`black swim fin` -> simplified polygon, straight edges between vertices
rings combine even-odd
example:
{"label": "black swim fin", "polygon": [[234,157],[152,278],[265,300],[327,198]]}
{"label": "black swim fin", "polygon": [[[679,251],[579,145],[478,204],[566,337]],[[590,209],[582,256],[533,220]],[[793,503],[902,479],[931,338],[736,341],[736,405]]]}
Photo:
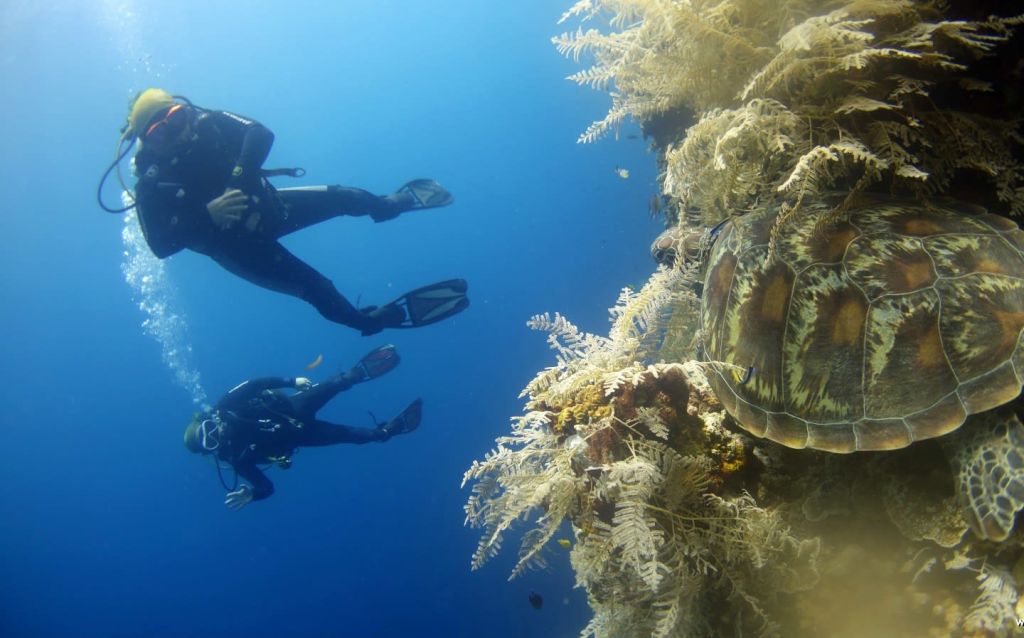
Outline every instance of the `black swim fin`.
{"label": "black swim fin", "polygon": [[422,413],[422,399],[417,398],[397,416],[379,428],[391,436],[413,432],[420,424]]}
{"label": "black swim fin", "polygon": [[406,212],[446,206],[454,202],[454,198],[450,192],[433,179],[422,178],[409,181],[384,199],[391,201],[393,205],[369,214],[375,222],[383,222],[393,219]]}
{"label": "black swim fin", "polygon": [[351,382],[358,383],[374,379],[394,369],[401,361],[394,345],[389,344],[374,349],[366,355],[351,369],[345,375]]}
{"label": "black swim fin", "polygon": [[406,195],[411,198],[412,202],[410,210],[414,210],[439,207],[448,205],[454,202],[454,196],[436,181],[432,179],[421,178],[407,182],[396,191],[396,195]]}
{"label": "black swim fin", "polygon": [[[411,291],[371,312],[375,316],[393,317],[385,321],[382,328],[415,328],[432,324],[462,312],[470,305],[466,293],[469,285],[462,279],[452,279],[425,286]],[[399,313],[405,316],[400,317]]]}

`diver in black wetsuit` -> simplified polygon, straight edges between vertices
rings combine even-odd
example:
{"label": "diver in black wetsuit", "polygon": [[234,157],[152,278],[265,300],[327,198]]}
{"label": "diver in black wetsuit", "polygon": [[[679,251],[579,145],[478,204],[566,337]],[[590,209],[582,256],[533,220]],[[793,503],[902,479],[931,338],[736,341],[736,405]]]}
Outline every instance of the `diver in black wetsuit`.
{"label": "diver in black wetsuit", "polygon": [[[225,394],[212,409],[194,416],[184,432],[184,443],[191,452],[215,455],[220,472],[220,461],[228,462],[239,475],[252,485],[235,489],[229,488],[224,505],[236,510],[255,500],[267,499],[274,491],[273,485],[259,466],[276,464],[284,468],[291,467],[291,457],[299,447],[387,441],[391,436],[414,431],[421,420],[422,400],[417,399],[395,418],[374,428],[361,428],[325,422],[316,418],[316,413],[336,395],[358,383],[379,377],[397,366],[399,358],[393,346],[387,345],[372,351],[350,370],[317,385],[304,378],[264,378],[245,381]],[[299,391],[287,396],[280,388],[294,388]]]}
{"label": "diver in black wetsuit", "polygon": [[324,186],[277,189],[271,186],[262,167],[274,140],[273,132],[257,122],[228,112],[202,109],[157,89],[148,89],[135,100],[121,143],[138,139],[142,146],[133,160],[139,178],[135,188],[135,203],[144,235],[153,253],[161,260],[186,248],[210,256],[227,270],[259,286],[306,300],[329,320],[356,328],[366,336],[390,327],[418,327],[452,316],[468,307],[465,280],[449,280],[413,291],[388,304],[357,309],[341,295],[330,280],[291,253],[278,240],[283,236],[336,216],[369,216],[376,222],[388,221],[407,211],[445,206],[453,202],[451,194],[432,179],[413,180],[391,195],[378,196],[354,187]]}

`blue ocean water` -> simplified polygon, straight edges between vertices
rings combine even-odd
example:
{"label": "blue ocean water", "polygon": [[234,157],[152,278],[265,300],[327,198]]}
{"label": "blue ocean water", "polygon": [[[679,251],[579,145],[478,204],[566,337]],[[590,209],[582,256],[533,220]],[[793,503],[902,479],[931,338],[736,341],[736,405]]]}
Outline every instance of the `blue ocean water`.
{"label": "blue ocean water", "polygon": [[[512,3],[446,0],[182,2],[69,0],[57,3],[9,0],[0,5],[0,174],[7,196],[0,222],[0,333],[4,450],[0,479],[0,636],[574,636],[590,616],[563,549],[552,547],[549,570],[506,581],[516,557],[515,536],[506,540],[504,552],[476,573],[468,568],[480,532],[464,527],[462,475],[521,411],[520,388],[553,359],[542,335],[524,326],[531,314],[558,310],[589,332],[607,332],[607,311],[623,285],[641,283],[653,268],[646,249],[659,227],[645,212],[656,185],[654,158],[628,127],[619,139],[578,146],[576,136],[607,110],[608,97],[563,79],[580,67],[558,55],[549,40],[570,0],[524,0]],[[165,318],[178,351],[171,358],[198,385],[183,387],[145,327],[140,295],[125,281],[124,216],[105,214],[94,203],[98,178],[111,159],[131,95],[150,85],[186,95],[201,106],[226,109],[256,118],[277,134],[267,166],[303,166],[307,176],[278,186],[340,182],[385,194],[412,177],[434,177],[454,191],[456,204],[375,225],[367,217],[334,219],[284,240],[290,249],[329,276],[351,300],[377,304],[430,281],[462,276],[470,282],[470,310],[440,325],[367,337],[323,319],[305,303],[249,285],[200,255],[184,252],[164,262]],[[184,450],[181,437],[200,387],[210,402],[247,377],[310,374],[316,381],[347,367],[368,350],[388,341],[399,347],[404,363],[390,375],[340,395],[320,416],[362,427],[393,415],[415,397],[424,398],[424,422],[416,433],[381,444],[301,450],[291,471],[271,470],[277,493],[238,512],[227,511],[213,466]],[[530,590],[545,597],[540,611],[528,604]],[[325,363],[308,374],[303,367],[322,353]],[[106,201],[117,204],[119,191],[108,183]]]}

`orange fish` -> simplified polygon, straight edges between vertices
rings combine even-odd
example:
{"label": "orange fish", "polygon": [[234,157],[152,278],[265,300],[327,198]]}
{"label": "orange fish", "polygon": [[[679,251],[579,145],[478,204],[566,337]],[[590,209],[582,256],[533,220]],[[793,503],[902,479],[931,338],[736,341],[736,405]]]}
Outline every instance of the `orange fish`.
{"label": "orange fish", "polygon": [[323,355],[319,354],[312,362],[305,366],[305,369],[310,370],[314,369],[320,365],[323,361]]}

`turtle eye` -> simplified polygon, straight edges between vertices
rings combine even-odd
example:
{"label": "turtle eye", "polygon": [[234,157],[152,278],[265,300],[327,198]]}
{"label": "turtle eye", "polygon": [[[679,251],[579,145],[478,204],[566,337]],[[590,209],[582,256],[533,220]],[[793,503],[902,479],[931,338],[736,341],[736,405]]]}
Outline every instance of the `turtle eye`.
{"label": "turtle eye", "polygon": [[656,239],[651,246],[651,253],[652,257],[656,263],[669,266],[673,264],[677,258],[677,253],[674,239],[669,233],[664,233]]}
{"label": "turtle eye", "polygon": [[675,262],[677,255],[675,249],[671,247],[664,248],[656,247],[652,252],[652,256],[656,263],[663,265],[670,266]]}

